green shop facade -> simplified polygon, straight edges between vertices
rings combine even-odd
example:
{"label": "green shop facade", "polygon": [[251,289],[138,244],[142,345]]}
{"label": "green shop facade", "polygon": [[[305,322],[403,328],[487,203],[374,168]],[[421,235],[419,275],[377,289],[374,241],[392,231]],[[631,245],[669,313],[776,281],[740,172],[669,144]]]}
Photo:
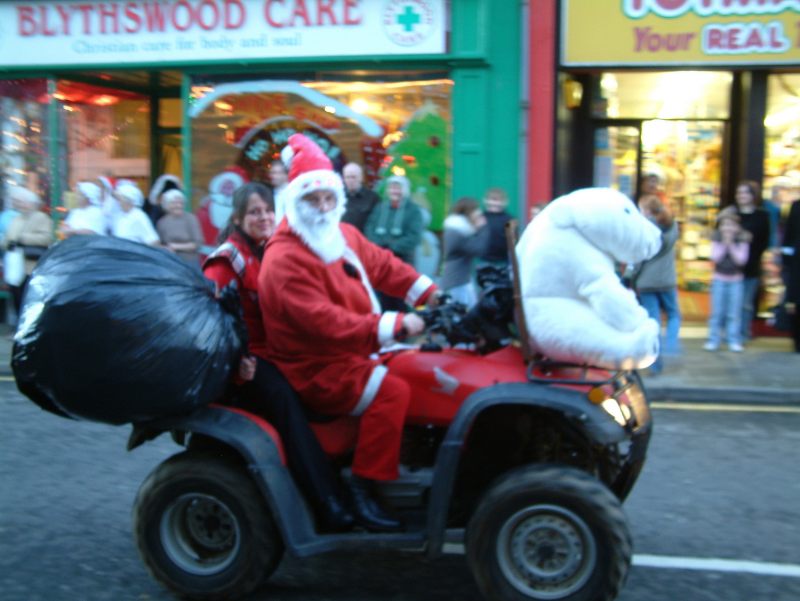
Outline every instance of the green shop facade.
{"label": "green shop facade", "polygon": [[3,199],[7,185],[23,184],[42,195],[56,218],[73,206],[75,182],[105,177],[134,179],[146,195],[157,176],[168,173],[182,178],[190,210],[218,219],[230,201],[231,185],[241,178],[268,182],[268,172],[290,134],[302,131],[320,143],[338,169],[351,160],[362,165],[368,182],[377,187],[388,174],[404,174],[412,181],[412,197],[431,213],[431,229],[438,230],[451,202],[464,195],[480,198],[488,187],[499,186],[509,193],[511,212],[520,213],[522,183],[519,169],[524,112],[521,70],[522,8],[519,3],[482,0],[177,0],[111,2],[82,1],[0,3],[0,19],[6,30],[0,40],[0,162]]}

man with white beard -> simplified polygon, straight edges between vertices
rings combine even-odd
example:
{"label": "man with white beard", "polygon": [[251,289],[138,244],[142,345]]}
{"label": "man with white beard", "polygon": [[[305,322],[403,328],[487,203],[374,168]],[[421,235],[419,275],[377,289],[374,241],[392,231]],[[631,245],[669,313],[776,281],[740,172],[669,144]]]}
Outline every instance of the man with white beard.
{"label": "man with white beard", "polygon": [[424,321],[414,313],[382,312],[375,290],[405,299],[411,307],[437,298],[435,284],[387,251],[371,243],[352,225],[340,223],[347,202],[342,181],[319,146],[300,133],[290,137],[289,184],[282,194],[287,215],[268,244],[259,276],[258,291],[267,338],[267,353],[312,411],[323,415],[359,415],[359,429],[349,485],[352,494],[356,519],[364,528],[380,531],[399,530],[403,525],[382,509],[373,496],[374,481],[396,480],[404,419],[409,405],[410,389],[405,381],[388,373],[387,368],[371,357],[383,346],[423,332]]}

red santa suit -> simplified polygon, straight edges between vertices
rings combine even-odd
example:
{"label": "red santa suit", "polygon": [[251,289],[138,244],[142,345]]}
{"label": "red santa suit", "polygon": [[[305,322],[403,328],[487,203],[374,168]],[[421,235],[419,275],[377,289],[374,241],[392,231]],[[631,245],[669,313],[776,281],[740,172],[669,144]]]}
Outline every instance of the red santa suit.
{"label": "red santa suit", "polygon": [[375,290],[403,298],[412,306],[424,302],[435,289],[432,281],[387,251],[371,243],[354,227],[340,222],[341,242],[317,248],[304,237],[296,209],[301,197],[317,189],[335,190],[338,200],[336,210],[340,218],[346,202],[341,178],[329,168],[296,173],[299,155],[291,162],[289,187],[286,192],[286,217],[267,246],[258,283],[258,290],[265,327],[270,334],[267,341],[267,357],[278,366],[307,405],[314,411],[325,414],[362,416],[352,469],[355,475],[374,480],[396,479],[403,424],[410,397],[408,385],[402,380],[390,375],[374,354],[383,346],[400,337],[403,313],[381,311]]}

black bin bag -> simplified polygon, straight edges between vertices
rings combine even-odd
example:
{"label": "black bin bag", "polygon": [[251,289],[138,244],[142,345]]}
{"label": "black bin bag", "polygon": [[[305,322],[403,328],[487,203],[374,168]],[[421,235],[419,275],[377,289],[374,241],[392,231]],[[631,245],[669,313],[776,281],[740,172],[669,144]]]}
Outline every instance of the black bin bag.
{"label": "black bin bag", "polygon": [[43,408],[66,417],[118,424],[189,412],[198,407],[221,399],[239,359],[243,341],[241,317],[235,304],[226,308],[214,297],[214,284],[204,278],[201,272],[167,251],[120,239],[97,236],[74,236],[52,247],[40,260],[27,286],[12,352],[12,368],[19,390]]}

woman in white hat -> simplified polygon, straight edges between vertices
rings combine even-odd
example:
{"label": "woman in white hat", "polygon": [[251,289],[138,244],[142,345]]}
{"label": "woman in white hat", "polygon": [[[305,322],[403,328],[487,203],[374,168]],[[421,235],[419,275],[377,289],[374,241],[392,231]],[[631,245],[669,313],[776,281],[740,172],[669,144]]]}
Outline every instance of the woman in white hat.
{"label": "woman in white hat", "polygon": [[117,184],[114,191],[114,196],[119,202],[121,212],[113,224],[112,234],[117,237],[149,245],[159,245],[160,239],[148,216],[141,208],[144,202],[144,195],[133,182],[125,181]]}
{"label": "woman in white hat", "polygon": [[9,285],[13,298],[16,311],[19,315],[24,287],[39,258],[53,242],[53,226],[51,218],[41,210],[42,200],[36,193],[22,186],[12,186],[9,192],[9,197],[20,213],[9,225],[4,243],[5,248],[10,250],[19,246],[23,249],[24,256],[25,278],[19,285]]}
{"label": "woman in white hat", "polygon": [[106,228],[105,218],[102,211],[102,189],[94,183],[83,181],[76,185],[77,200],[78,206],[70,211],[66,219],[61,223],[60,232],[65,238],[75,235],[104,235]]}

